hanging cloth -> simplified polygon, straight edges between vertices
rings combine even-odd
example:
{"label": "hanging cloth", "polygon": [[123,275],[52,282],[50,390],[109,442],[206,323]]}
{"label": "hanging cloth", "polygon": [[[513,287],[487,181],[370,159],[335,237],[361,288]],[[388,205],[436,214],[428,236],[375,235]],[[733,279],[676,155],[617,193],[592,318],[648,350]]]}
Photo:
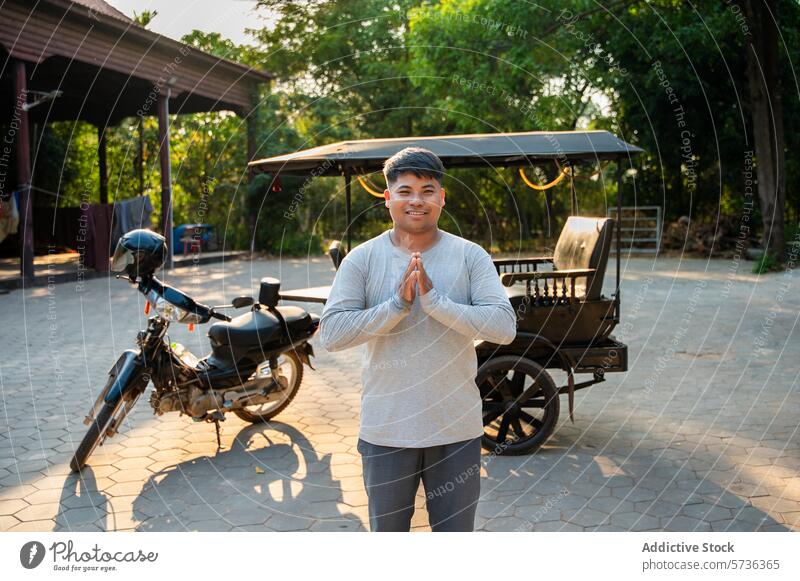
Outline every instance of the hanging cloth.
{"label": "hanging cloth", "polygon": [[17,205],[16,197],[13,193],[5,200],[0,199],[0,243],[8,236],[12,234],[16,234],[18,230],[19,218],[19,213]]}
{"label": "hanging cloth", "polygon": [[84,263],[86,267],[105,272],[109,267],[111,249],[110,248],[110,241],[114,204],[91,204],[81,208],[86,216],[83,222],[86,226],[86,251]]}
{"label": "hanging cloth", "polygon": [[111,237],[111,249],[116,248],[117,241],[126,233],[135,229],[151,227],[151,216],[154,210],[149,195],[144,195],[114,203],[114,224]]}

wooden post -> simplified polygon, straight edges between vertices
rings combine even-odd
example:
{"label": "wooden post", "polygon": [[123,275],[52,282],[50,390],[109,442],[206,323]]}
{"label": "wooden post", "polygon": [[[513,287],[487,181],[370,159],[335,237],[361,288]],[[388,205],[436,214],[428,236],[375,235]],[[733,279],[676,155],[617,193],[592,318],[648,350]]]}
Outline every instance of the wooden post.
{"label": "wooden post", "polygon": [[347,252],[349,253],[351,249],[351,236],[350,232],[351,212],[351,170],[347,167],[345,170],[345,198],[346,226],[345,231]]}
{"label": "wooden post", "polygon": [[[257,138],[257,93],[251,93],[251,105],[245,116],[246,129],[247,147],[247,163],[253,161],[256,155],[257,148],[256,144]],[[249,166],[248,171],[248,179],[252,180],[255,175],[255,168]]]}
{"label": "wooden post", "polygon": [[140,196],[144,195],[144,173],[145,169],[144,158],[144,117],[139,115],[137,124],[138,132],[137,165],[137,172],[139,184],[139,194]]}
{"label": "wooden post", "polygon": [[[245,113],[246,134],[247,146],[247,163],[253,161],[256,155],[257,125],[257,113],[258,92],[257,87],[252,87],[250,94],[250,107]],[[251,240],[250,249],[251,254],[255,252],[256,244],[256,230],[257,216],[256,205],[249,196],[249,187],[252,183],[256,174],[254,167],[248,167],[248,203],[245,204],[248,225]],[[277,175],[272,177],[277,180]]]}
{"label": "wooden post", "polygon": [[33,220],[30,163],[30,142],[28,112],[22,107],[27,101],[27,89],[26,66],[24,61],[16,59],[14,63],[14,89],[15,101],[12,119],[18,118],[18,126],[16,131],[15,148],[17,163],[18,187],[20,194],[20,273],[24,280],[32,281],[34,274],[34,253]]}
{"label": "wooden post", "polygon": [[616,244],[617,248],[616,255],[616,277],[615,300],[616,319],[618,323],[621,316],[620,290],[621,278],[621,227],[622,217],[621,213],[622,203],[622,190],[623,182],[622,157],[617,157],[617,212],[615,229],[616,233]]}
{"label": "wooden post", "polygon": [[570,167],[570,177],[569,175],[570,183],[571,197],[572,215],[579,216],[578,200],[574,180],[574,167]]}
{"label": "wooden post", "polygon": [[171,91],[167,88],[166,93],[158,96],[158,120],[159,150],[161,181],[161,204],[162,230],[167,243],[168,255],[164,266],[168,269],[173,268],[172,212],[171,179],[170,145],[169,140],[169,109],[168,102]]}
{"label": "wooden post", "polygon": [[106,144],[105,129],[98,126],[98,158],[99,178],[100,200],[101,204],[108,204],[108,189],[107,166],[107,151]]}

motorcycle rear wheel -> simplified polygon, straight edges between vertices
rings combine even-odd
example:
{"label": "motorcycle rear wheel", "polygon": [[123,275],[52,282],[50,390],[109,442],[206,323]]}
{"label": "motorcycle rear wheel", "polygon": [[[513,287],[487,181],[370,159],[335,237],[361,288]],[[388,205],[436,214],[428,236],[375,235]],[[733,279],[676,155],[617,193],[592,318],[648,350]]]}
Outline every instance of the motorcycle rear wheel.
{"label": "motorcycle rear wheel", "polygon": [[82,441],[76,450],[70,463],[70,467],[73,472],[79,472],[85,466],[86,462],[99,443],[117,409],[118,405],[111,404],[106,401],[91,423]]}
{"label": "motorcycle rear wheel", "polygon": [[280,413],[291,403],[298,391],[303,378],[303,366],[301,361],[294,351],[287,351],[279,356],[278,361],[279,368],[287,376],[289,383],[279,400],[263,404],[258,404],[238,409],[232,410],[242,420],[252,423],[266,422]]}

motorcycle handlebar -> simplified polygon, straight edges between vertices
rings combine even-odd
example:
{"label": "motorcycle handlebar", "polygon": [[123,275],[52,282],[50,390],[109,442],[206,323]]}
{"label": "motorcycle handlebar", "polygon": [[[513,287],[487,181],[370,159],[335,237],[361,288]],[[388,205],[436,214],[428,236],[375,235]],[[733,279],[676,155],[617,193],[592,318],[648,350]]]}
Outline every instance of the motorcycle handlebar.
{"label": "motorcycle handlebar", "polygon": [[216,318],[223,321],[229,322],[233,319],[231,317],[224,314],[216,311],[212,308],[209,308],[211,317]]}
{"label": "motorcycle handlebar", "polygon": [[229,316],[217,312],[212,308],[197,302],[184,292],[163,283],[154,276],[144,279],[139,284],[139,291],[146,295],[148,292],[153,291],[165,300],[175,306],[198,315],[204,323],[213,318],[225,321],[232,320]]}

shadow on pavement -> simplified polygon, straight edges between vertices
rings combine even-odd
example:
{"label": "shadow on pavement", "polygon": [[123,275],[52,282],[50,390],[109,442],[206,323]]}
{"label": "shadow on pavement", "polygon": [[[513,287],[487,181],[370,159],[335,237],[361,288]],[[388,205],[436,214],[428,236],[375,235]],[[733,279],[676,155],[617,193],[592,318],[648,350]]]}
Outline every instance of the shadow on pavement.
{"label": "shadow on pavement", "polygon": [[601,443],[609,439],[604,432],[589,427],[579,430],[562,426],[546,445],[520,463],[519,458],[483,453],[482,499],[492,498],[478,506],[478,527],[485,530],[543,531],[785,531],[790,529],[749,502],[759,495],[756,484],[748,484],[744,476],[732,473],[728,488],[735,484],[736,494],[703,476],[703,460],[710,468],[719,458],[698,450],[681,450],[675,445],[653,450],[645,442],[644,454],[631,454],[632,442],[608,448]]}
{"label": "shadow on pavement", "polygon": [[318,456],[308,439],[299,430],[280,422],[247,426],[237,434],[230,450],[220,450],[216,455],[187,461],[165,469],[149,477],[133,504],[133,518],[137,521],[136,530],[143,531],[201,530],[208,531],[251,530],[307,530],[311,528],[327,530],[364,530],[359,517],[342,508],[342,492],[338,481],[332,478],[330,468],[330,454]]}
{"label": "shadow on pavement", "polygon": [[87,466],[79,474],[71,473],[66,476],[59,503],[59,509],[55,519],[54,531],[106,531],[104,524],[108,509],[108,497],[98,490],[94,473],[91,467]]}

